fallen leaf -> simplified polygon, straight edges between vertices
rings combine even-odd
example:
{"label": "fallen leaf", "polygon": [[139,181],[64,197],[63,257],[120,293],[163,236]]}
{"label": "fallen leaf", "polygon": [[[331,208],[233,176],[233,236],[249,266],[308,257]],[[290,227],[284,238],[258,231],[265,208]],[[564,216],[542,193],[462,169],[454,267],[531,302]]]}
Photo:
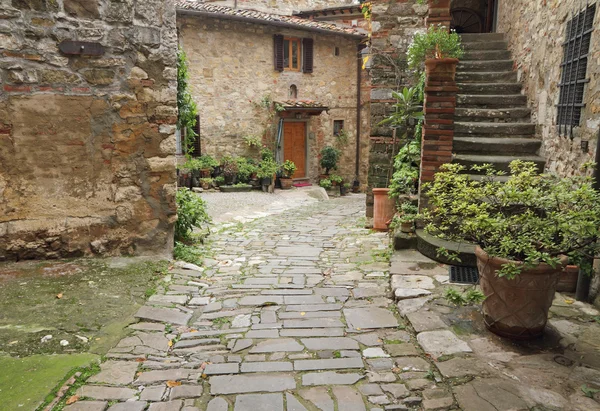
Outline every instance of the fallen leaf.
{"label": "fallen leaf", "polygon": [[170,347],[174,346],[173,345],[173,341],[171,340],[169,340],[168,345]]}
{"label": "fallen leaf", "polygon": [[575,301],[570,299],[565,299],[565,303],[568,304],[574,304]]}
{"label": "fallen leaf", "polygon": [[175,381],[169,380],[171,381],[167,381],[166,385],[171,388],[174,387],[183,385],[181,384],[183,383],[176,381]]}
{"label": "fallen leaf", "polygon": [[202,374],[202,376],[200,376],[204,379],[207,379],[208,378],[207,374]]}
{"label": "fallen leaf", "polygon": [[136,376],[140,377],[138,376],[142,375],[142,372],[138,372],[137,371]]}
{"label": "fallen leaf", "polygon": [[305,316],[307,314],[305,312],[301,312],[300,314],[301,316]]}
{"label": "fallen leaf", "polygon": [[136,362],[144,362],[147,360],[144,358],[136,358]]}
{"label": "fallen leaf", "polygon": [[68,405],[72,404],[78,401],[80,397],[76,395],[74,395],[67,399],[67,400],[65,404]]}
{"label": "fallen leaf", "polygon": [[358,327],[355,329],[360,331],[361,329],[362,328]]}
{"label": "fallen leaf", "polygon": [[57,300],[58,299],[62,299],[63,295],[63,293],[60,293],[56,295]]}

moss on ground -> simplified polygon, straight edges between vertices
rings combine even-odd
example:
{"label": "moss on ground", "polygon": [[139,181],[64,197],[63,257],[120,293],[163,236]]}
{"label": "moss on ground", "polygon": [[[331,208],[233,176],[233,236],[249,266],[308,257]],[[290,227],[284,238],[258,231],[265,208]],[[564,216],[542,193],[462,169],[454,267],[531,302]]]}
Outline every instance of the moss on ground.
{"label": "moss on ground", "polygon": [[23,358],[14,358],[6,356],[0,356],[0,410],[35,410],[46,398],[51,391],[73,370],[99,360],[99,356],[91,354],[73,354],[71,355],[36,355]]}

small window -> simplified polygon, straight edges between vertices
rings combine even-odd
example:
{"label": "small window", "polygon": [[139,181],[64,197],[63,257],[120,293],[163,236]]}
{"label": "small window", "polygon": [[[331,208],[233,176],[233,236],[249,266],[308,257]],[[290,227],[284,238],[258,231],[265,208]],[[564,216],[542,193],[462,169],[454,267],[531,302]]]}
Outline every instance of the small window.
{"label": "small window", "polygon": [[340,54],[340,50],[339,47],[335,47],[334,51],[334,55],[337,56],[341,55]]}
{"label": "small window", "polygon": [[290,87],[289,94],[289,98],[294,100],[298,98],[298,90],[296,85],[291,85]]}
{"label": "small window", "polygon": [[339,136],[344,127],[344,120],[334,120],[333,125],[333,130],[334,136]]}
{"label": "small window", "polygon": [[300,71],[300,61],[301,43],[301,39],[285,38],[284,41],[284,60],[283,64],[285,70]]}
{"label": "small window", "polygon": [[561,80],[559,84],[560,90],[557,123],[559,127],[559,134],[566,135],[568,130],[571,137],[573,128],[580,125],[581,112],[584,105],[583,101],[585,85],[588,81],[587,72],[588,58],[592,32],[594,27],[593,23],[597,5],[592,4],[568,21],[566,29],[566,40],[563,46],[563,60],[561,65],[562,73]]}

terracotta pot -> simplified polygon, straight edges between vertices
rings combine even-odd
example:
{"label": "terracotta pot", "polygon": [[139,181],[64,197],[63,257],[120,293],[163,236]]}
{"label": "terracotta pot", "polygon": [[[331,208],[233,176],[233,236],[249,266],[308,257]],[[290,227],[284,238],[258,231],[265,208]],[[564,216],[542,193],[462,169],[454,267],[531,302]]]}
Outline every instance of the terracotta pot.
{"label": "terracotta pot", "polygon": [[388,231],[389,229],[388,223],[393,217],[395,213],[395,200],[390,198],[389,197],[389,188],[374,188],[373,191],[374,198],[373,229],[380,231]]}
{"label": "terracotta pot", "polygon": [[568,265],[560,275],[559,280],[556,291],[563,292],[575,292],[576,290],[579,273],[579,267],[574,265]]}
{"label": "terracotta pot", "polygon": [[514,279],[510,280],[496,275],[501,266],[512,261],[496,257],[492,258],[478,246],[475,251],[480,277],[480,285],[486,299],[483,303],[483,314],[486,327],[495,334],[505,337],[518,340],[526,340],[540,337],[543,333],[547,320],[548,312],[553,300],[560,275],[569,260],[565,255],[561,259],[561,265],[553,268],[546,264],[541,264],[534,268],[524,270]]}
{"label": "terracotta pot", "polygon": [[401,232],[406,233],[412,233],[414,230],[414,222],[410,222],[406,223],[401,223],[400,228]]}
{"label": "terracotta pot", "polygon": [[293,184],[293,179],[289,178],[280,178],[281,188],[285,190],[290,189],[292,188]]}
{"label": "terracotta pot", "polygon": [[210,178],[211,176],[211,170],[209,169],[202,169],[201,168],[200,173],[201,178]]}
{"label": "terracotta pot", "polygon": [[456,70],[459,60],[455,58],[445,58],[441,59],[425,59],[426,73],[426,78],[436,81],[454,81],[455,79]]}

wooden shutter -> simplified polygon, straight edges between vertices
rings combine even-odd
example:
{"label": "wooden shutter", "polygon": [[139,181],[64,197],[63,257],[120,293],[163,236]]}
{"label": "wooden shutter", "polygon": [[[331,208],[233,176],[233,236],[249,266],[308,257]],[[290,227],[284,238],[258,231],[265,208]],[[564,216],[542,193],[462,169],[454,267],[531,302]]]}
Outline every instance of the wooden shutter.
{"label": "wooden shutter", "polygon": [[194,133],[197,135],[194,137],[193,146],[192,157],[197,157],[201,156],[201,149],[200,128],[200,117],[198,114],[196,118],[196,123],[194,127],[193,126]]}
{"label": "wooden shutter", "polygon": [[283,35],[274,35],[274,68],[276,71],[283,72],[284,70],[284,39]]}
{"label": "wooden shutter", "polygon": [[303,73],[312,73],[313,71],[314,48],[314,44],[313,39],[309,38],[304,38],[302,42],[303,62]]}

